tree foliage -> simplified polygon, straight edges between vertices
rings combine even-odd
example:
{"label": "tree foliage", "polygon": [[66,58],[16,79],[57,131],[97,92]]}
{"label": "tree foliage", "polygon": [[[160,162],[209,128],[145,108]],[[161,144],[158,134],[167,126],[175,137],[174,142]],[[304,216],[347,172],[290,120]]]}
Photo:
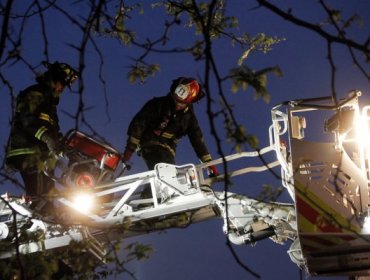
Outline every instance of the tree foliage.
{"label": "tree foliage", "polygon": [[[13,0],[7,0],[0,3],[1,18],[0,57],[0,78],[1,94],[9,96],[11,108],[18,89],[8,72],[14,67],[21,67],[36,74],[42,60],[52,61],[55,55],[51,47],[56,44],[65,44],[75,52],[81,77],[78,87],[79,101],[78,109],[73,116],[77,127],[84,124],[97,134],[85,114],[90,108],[85,105],[85,74],[88,66],[89,53],[93,52],[96,58],[95,66],[99,71],[98,77],[105,89],[106,85],[104,56],[102,50],[104,40],[116,40],[125,48],[135,49],[136,56],[123,62],[121,67],[127,69],[126,76],[131,83],[144,83],[159,72],[161,65],[152,58],[160,56],[165,59],[174,54],[187,54],[203,71],[200,79],[207,94],[207,111],[212,134],[216,142],[218,154],[224,158],[224,152],[221,142],[225,136],[237,152],[246,149],[259,150],[258,139],[234,116],[233,107],[225,93],[230,86],[233,93],[246,92],[253,92],[255,98],[269,102],[268,78],[271,74],[279,77],[283,74],[279,66],[272,65],[261,69],[253,69],[248,64],[248,58],[259,52],[266,53],[286,39],[264,34],[251,34],[238,24],[238,18],[228,13],[229,1],[221,0],[197,1],[193,0],[173,1],[153,1],[150,6],[129,1],[119,0],[112,1],[98,0],[75,1],[35,0],[19,3]],[[327,57],[331,70],[332,98],[337,102],[336,75],[336,63],[333,56],[334,46],[340,45],[345,47],[360,73],[369,80],[368,64],[370,38],[362,42],[350,37],[350,30],[361,23],[362,19],[357,15],[343,16],[343,11],[339,8],[329,6],[325,0],[318,0],[317,7],[325,12],[326,17],[314,22],[296,16],[293,8],[283,7],[266,0],[255,0],[255,10],[267,10],[292,24],[317,34],[327,45]],[[138,36],[139,31],[132,28],[131,22],[135,20],[145,22],[147,9],[152,9],[163,15],[162,31],[154,34],[149,34],[144,38]],[[240,58],[234,67],[222,71],[213,47],[221,41],[236,46],[240,52]],[[33,268],[46,279],[52,273],[56,271],[57,259],[48,253],[32,254],[32,262],[39,266]],[[47,26],[55,15],[62,17],[65,23],[76,36],[71,39],[53,36]],[[0,269],[3,277],[8,277],[20,267],[31,267],[28,256],[22,256]],[[129,251],[127,260],[147,258],[148,248],[132,243],[125,248]],[[30,30],[39,34],[34,40],[40,40],[43,47],[38,50],[37,61],[29,55],[28,49],[32,47],[28,38]],[[7,173],[3,162],[1,170],[0,184],[23,185]],[[191,39],[178,45],[172,37],[184,32],[192,34]],[[215,120],[218,116],[222,116],[226,133],[215,128]],[[94,265],[79,269],[87,276],[86,271],[94,272]],[[103,278],[112,273],[106,271],[94,276]],[[220,100],[221,110],[215,111],[215,100]],[[116,260],[118,271],[124,271],[122,262]],[[79,264],[79,255],[70,253],[75,261]],[[33,269],[29,270],[31,278],[36,277]],[[211,84],[215,85],[216,91],[210,91]],[[25,275],[18,275],[22,279],[30,279]],[[5,151],[6,143],[2,143]],[[226,182],[225,190],[229,189]]]}

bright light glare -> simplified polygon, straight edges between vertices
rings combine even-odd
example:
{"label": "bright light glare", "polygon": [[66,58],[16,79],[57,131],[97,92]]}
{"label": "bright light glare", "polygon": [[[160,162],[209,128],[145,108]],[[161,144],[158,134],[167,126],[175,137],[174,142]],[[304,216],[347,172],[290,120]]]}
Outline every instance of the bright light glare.
{"label": "bright light glare", "polygon": [[369,234],[370,232],[370,217],[365,217],[363,226],[362,231],[363,234]]}
{"label": "bright light glare", "polygon": [[368,145],[369,141],[369,136],[368,123],[367,125],[368,119],[363,115],[358,115],[356,119],[357,133],[357,139],[360,143],[362,145]]}
{"label": "bright light glare", "polygon": [[93,196],[90,194],[81,192],[81,193],[76,194],[73,200],[74,204],[74,208],[78,211],[84,213],[88,213],[91,209],[93,205]]}
{"label": "bright light glare", "polygon": [[369,113],[370,111],[370,107],[369,106],[365,106],[362,111],[362,112],[361,116],[358,111],[356,121],[357,139],[359,146],[360,152],[360,156],[361,168],[364,173],[364,174],[368,175],[367,172],[367,167],[369,163],[370,157],[370,136],[369,127],[370,117]]}

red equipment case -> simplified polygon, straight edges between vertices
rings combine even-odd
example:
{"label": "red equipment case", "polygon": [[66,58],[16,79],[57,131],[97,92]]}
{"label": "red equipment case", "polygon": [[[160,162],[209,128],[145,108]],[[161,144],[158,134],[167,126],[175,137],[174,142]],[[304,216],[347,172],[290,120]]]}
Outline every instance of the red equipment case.
{"label": "red equipment case", "polygon": [[66,145],[71,148],[76,150],[86,156],[97,160],[101,164],[104,160],[104,167],[114,171],[117,167],[120,162],[121,158],[120,153],[108,145],[104,143],[98,141],[90,137],[79,131],[73,130],[67,134],[66,141]]}

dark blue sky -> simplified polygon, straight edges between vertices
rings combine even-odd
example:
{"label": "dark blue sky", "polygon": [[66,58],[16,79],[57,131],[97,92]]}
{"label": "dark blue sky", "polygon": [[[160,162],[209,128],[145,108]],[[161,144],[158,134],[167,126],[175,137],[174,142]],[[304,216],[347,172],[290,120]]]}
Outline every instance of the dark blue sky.
{"label": "dark blue sky", "polygon": [[[278,65],[283,72],[283,77],[269,76],[268,87],[272,100],[267,104],[260,99],[255,100],[252,91],[233,93],[226,87],[226,94],[230,103],[235,105],[234,112],[238,121],[259,138],[262,148],[268,144],[268,129],[271,123],[271,108],[282,101],[331,95],[330,68],[327,58],[327,45],[318,35],[285,21],[263,8],[254,9],[257,5],[255,1],[234,0],[226,7],[230,14],[239,17],[239,32],[245,31],[251,34],[263,33],[285,39],[266,54],[256,53],[247,58],[246,65],[257,70],[265,67]],[[126,78],[127,65],[131,63],[131,58],[141,53],[133,47],[127,48],[113,38],[102,37],[95,39],[101,48],[104,61],[103,73],[108,94],[104,95],[102,83],[98,78],[99,57],[89,45],[86,61],[86,69],[83,75],[85,87],[83,100],[86,108],[90,108],[84,115],[91,126],[117,149],[123,152],[127,127],[132,117],[149,98],[166,94],[172,80],[179,76],[203,77],[203,62],[194,62],[189,54],[158,54],[150,56],[150,62],[161,64],[161,71],[143,85],[130,84]],[[130,265],[130,269],[135,271],[138,279],[184,280],[191,279],[254,279],[251,275],[244,271],[235,261],[226,245],[225,237],[222,231],[222,220],[216,220],[190,226],[185,229],[174,229],[137,238],[140,242],[152,244],[154,251],[150,259]],[[257,243],[255,247],[247,246],[234,247],[241,260],[264,279],[301,279],[299,270],[286,253],[288,246],[277,245],[268,239]],[[81,37],[70,23],[65,24],[65,18],[56,12],[47,16],[51,60],[58,60],[77,66],[78,58],[75,50],[67,46],[68,42],[78,44]],[[363,91],[362,103],[369,103],[369,84],[354,66],[346,48],[335,46],[333,54],[337,68],[336,88],[338,96],[342,97],[353,88]],[[160,34],[164,18],[159,9],[152,10],[146,4],[144,14],[134,18],[130,26],[137,31],[138,38],[143,39]],[[363,16],[366,20],[362,29],[351,29],[353,38],[363,42],[370,34],[368,14],[370,2],[364,0],[348,1],[327,1],[345,12],[346,16],[355,12]],[[267,182],[278,188],[282,184],[268,174],[254,174],[247,178],[235,179],[235,185],[231,191],[247,195],[256,195]],[[43,58],[39,25],[33,20],[28,20],[26,28],[25,46],[22,50],[35,65]],[[213,48],[222,77],[227,74],[228,69],[235,67],[242,50],[238,47],[233,47],[229,42],[223,41],[215,44]],[[62,97],[59,115],[63,133],[74,127],[74,120],[62,112],[75,113],[79,99],[77,94],[66,91]],[[323,11],[317,8],[316,1],[290,1],[282,3],[287,7],[294,7],[293,12],[304,19],[315,22],[324,16]],[[8,68],[3,73],[14,83],[16,92],[33,83],[33,75],[26,67],[14,65]],[[10,107],[9,97],[2,92],[3,97],[0,106],[0,144],[5,145],[9,131]],[[210,127],[206,112],[205,102],[195,106],[199,121],[212,154],[217,158],[216,147],[210,132]],[[186,138],[178,146],[177,164],[199,163]],[[183,46],[194,40],[194,32],[180,30],[169,34],[170,44]],[[132,173],[146,170],[141,158],[134,156]],[[10,184],[2,187],[3,191],[20,192]],[[222,144],[226,154],[231,152],[231,145],[224,140]],[[213,99],[218,100],[216,86],[212,84],[211,93]],[[83,3],[75,6],[76,14],[84,12]],[[224,136],[222,120],[218,120],[219,135]],[[280,198],[285,202],[291,202],[287,193]],[[82,131],[90,133],[86,126],[81,126]],[[345,279],[344,276],[329,279]],[[5,156],[1,149],[0,156]]]}

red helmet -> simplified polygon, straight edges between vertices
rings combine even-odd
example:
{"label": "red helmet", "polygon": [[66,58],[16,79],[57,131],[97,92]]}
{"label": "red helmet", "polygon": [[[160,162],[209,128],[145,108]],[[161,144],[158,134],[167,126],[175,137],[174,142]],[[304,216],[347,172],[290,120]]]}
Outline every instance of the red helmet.
{"label": "red helmet", "polygon": [[180,77],[173,81],[173,82],[171,86],[171,94],[175,101],[179,103],[186,104],[190,104],[198,101],[204,96],[204,92],[201,90],[200,86],[196,80],[192,78],[182,77]]}

